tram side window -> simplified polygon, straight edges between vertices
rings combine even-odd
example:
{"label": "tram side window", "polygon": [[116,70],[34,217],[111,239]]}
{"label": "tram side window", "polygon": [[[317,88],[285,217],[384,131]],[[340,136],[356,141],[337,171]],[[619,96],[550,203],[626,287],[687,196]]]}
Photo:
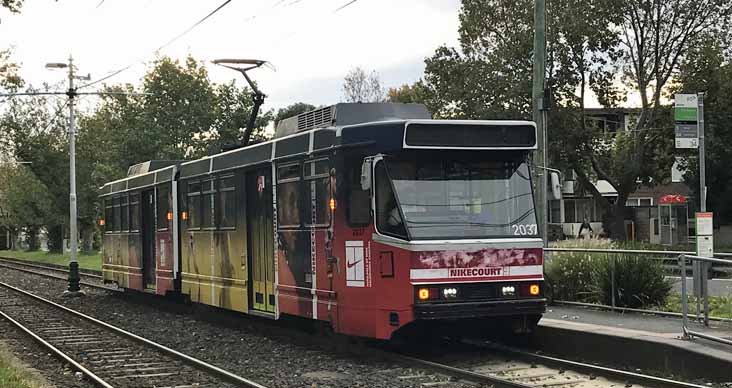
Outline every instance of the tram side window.
{"label": "tram side window", "polygon": [[219,190],[218,199],[219,203],[215,206],[219,213],[219,229],[232,229],[236,228],[236,193],[235,180],[233,176],[219,178]]}
{"label": "tram side window", "polygon": [[170,211],[170,198],[171,192],[169,184],[165,184],[157,187],[157,205],[157,229],[161,231],[167,230],[169,226],[168,214]]}
{"label": "tram side window", "polygon": [[129,218],[128,199],[128,195],[123,195],[120,199],[120,231],[129,231]]}
{"label": "tram side window", "polygon": [[118,232],[121,230],[121,214],[120,201],[121,201],[120,197],[117,197],[113,199],[113,231]]}
{"label": "tram side window", "polygon": [[297,227],[301,225],[301,210],[299,197],[301,178],[301,165],[298,163],[282,166],[278,168],[277,196],[278,225],[282,227]]}
{"label": "tram side window", "polygon": [[201,204],[201,182],[188,182],[187,199],[188,223],[188,229],[197,229],[201,227],[201,220],[200,216]]}
{"label": "tram side window", "polygon": [[376,191],[376,210],[377,226],[379,231],[385,234],[407,239],[407,233],[401,215],[397,206],[397,202],[383,162],[379,162],[376,167],[375,175]]}
{"label": "tram side window", "polygon": [[104,212],[105,212],[104,218],[105,222],[104,227],[105,225],[105,232],[109,233],[113,231],[113,224],[114,220],[113,213],[113,201],[111,198],[105,200],[104,203],[105,208]]}
{"label": "tram side window", "polygon": [[213,179],[204,181],[203,182],[202,188],[203,192],[201,198],[201,227],[203,228],[210,229],[215,228],[214,200],[216,191],[215,186],[215,181]]}
{"label": "tram side window", "polygon": [[370,200],[370,194],[369,190],[362,190],[360,178],[361,176],[361,164],[355,164],[349,169],[348,176],[348,221],[350,226],[362,227],[368,225],[370,222],[370,211],[371,207]]}
{"label": "tram side window", "polygon": [[[330,184],[329,164],[327,159],[308,162],[304,165],[305,171],[305,177],[307,189],[305,190],[306,196],[304,203],[306,204],[305,209],[305,224],[309,226],[317,225],[318,226],[328,226],[330,223],[330,216],[329,205],[331,197]],[[314,207],[312,201],[315,200]]]}
{"label": "tram side window", "polygon": [[130,194],[129,204],[130,214],[130,232],[139,232],[140,226],[140,196],[138,193]]}

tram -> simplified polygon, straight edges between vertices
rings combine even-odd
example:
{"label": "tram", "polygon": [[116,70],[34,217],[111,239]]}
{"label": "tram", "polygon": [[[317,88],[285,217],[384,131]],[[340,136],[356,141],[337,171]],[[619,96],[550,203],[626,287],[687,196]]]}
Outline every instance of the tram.
{"label": "tram", "polygon": [[194,302],[273,319],[289,315],[325,322],[337,333],[388,340],[401,329],[423,321],[508,320],[530,328],[537,323],[545,309],[542,241],[538,233],[528,159],[537,142],[535,123],[523,121],[474,121],[434,120],[421,104],[340,104],[310,111],[279,122],[274,139],[191,161],[152,161],[131,167],[127,177],[101,187],[104,210],[103,279],[122,288],[163,295],[182,294]]}

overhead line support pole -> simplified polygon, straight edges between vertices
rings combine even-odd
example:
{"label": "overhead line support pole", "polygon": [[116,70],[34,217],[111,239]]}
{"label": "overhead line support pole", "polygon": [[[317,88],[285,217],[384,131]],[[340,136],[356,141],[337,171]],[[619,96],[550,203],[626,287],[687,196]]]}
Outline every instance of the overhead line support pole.
{"label": "overhead line support pole", "polygon": [[[546,168],[547,164],[546,115],[545,111],[548,107],[544,106],[545,69],[546,65],[546,0],[535,0],[534,17],[533,73],[532,96],[532,115],[537,127],[537,147],[534,164]],[[547,227],[548,221],[547,204],[547,173],[542,169],[535,169],[534,173],[539,178],[536,188],[536,213],[542,237],[545,244],[547,240]]]}
{"label": "overhead line support pole", "polygon": [[74,76],[73,59],[70,55],[69,60],[69,88],[67,94],[69,98],[69,122],[68,127],[69,135],[69,146],[70,192],[69,196],[70,204],[70,215],[69,244],[70,252],[69,265],[68,288],[63,295],[74,296],[81,295],[80,286],[79,284],[80,280],[79,268],[77,259],[78,243],[77,210],[76,177],[76,150],[75,142],[76,138],[75,117],[74,107],[75,103],[76,90],[74,87]]}

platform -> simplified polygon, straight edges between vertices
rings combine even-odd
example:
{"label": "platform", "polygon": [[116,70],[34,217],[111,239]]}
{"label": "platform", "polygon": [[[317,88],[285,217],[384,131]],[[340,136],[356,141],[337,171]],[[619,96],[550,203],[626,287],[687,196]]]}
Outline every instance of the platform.
{"label": "platform", "polygon": [[[540,323],[537,332],[536,341],[545,351],[568,355],[622,363],[637,368],[670,372],[693,378],[716,376],[714,378],[732,380],[732,346],[701,339],[683,340],[681,318],[667,317],[636,313],[621,313],[582,307],[550,305]],[[708,328],[699,323],[689,321],[689,329],[691,330],[732,340],[732,323],[711,321]]]}

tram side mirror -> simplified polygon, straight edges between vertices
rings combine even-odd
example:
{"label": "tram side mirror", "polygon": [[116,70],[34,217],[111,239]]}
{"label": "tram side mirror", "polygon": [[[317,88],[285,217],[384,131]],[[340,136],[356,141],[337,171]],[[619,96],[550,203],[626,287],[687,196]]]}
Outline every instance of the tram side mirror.
{"label": "tram side mirror", "polygon": [[372,179],[371,158],[365,158],[362,164],[361,168],[361,172],[360,181],[362,190],[367,191],[371,190]]}
{"label": "tram side mirror", "polygon": [[561,180],[559,174],[555,172],[550,172],[550,182],[552,195],[554,200],[562,200],[562,187]]}

